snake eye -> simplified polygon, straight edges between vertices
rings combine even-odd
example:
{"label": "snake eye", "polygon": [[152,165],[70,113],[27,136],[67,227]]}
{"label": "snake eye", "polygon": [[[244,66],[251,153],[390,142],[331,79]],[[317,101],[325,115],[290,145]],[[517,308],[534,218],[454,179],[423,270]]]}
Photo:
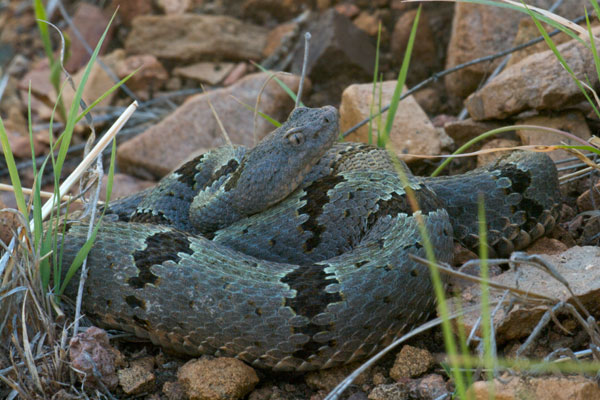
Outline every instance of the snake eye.
{"label": "snake eye", "polygon": [[305,139],[304,133],[295,129],[291,129],[291,130],[287,132],[286,136],[288,140],[292,145],[297,146],[301,145],[304,143]]}

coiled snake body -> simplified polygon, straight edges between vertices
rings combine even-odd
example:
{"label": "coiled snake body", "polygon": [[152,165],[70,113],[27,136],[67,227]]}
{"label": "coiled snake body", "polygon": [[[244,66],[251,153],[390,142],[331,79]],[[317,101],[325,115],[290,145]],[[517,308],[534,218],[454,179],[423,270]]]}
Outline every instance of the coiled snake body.
{"label": "coiled snake body", "polygon": [[[549,158],[543,154],[521,153],[464,175],[434,179],[413,178],[403,164],[398,164],[409,177],[403,184],[387,152],[360,143],[334,143],[338,133],[338,117],[333,107],[295,109],[287,121],[252,149],[224,147],[195,158],[162,180],[156,188],[110,204],[111,210],[120,218],[105,218],[88,258],[89,274],[85,286],[84,307],[88,315],[105,326],[126,330],[177,353],[231,355],[260,368],[303,371],[334,366],[366,357],[432,313],[435,302],[428,269],[412,261],[407,254],[425,255],[417,223],[417,214],[423,219],[439,261],[451,261],[454,238],[469,247],[477,246],[477,198],[480,191],[485,197],[490,247],[502,256],[524,246],[553,227],[558,214],[559,200],[557,172]],[[68,223],[64,247],[64,264],[68,266],[87,236],[87,227],[80,222]],[[414,213],[405,192],[411,187],[421,209]],[[75,285],[71,284],[66,294],[74,297]]]}

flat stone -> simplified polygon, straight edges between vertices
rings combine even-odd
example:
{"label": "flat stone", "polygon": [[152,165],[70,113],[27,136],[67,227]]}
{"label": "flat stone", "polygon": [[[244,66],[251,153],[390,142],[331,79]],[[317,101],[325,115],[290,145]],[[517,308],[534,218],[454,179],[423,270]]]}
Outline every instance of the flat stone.
{"label": "flat stone", "polygon": [[133,367],[121,369],[117,372],[119,383],[125,394],[130,395],[139,394],[153,389],[155,381],[155,376],[153,373],[138,365],[134,365]]}
{"label": "flat stone", "polygon": [[177,373],[179,383],[183,386],[189,399],[194,400],[230,400],[239,399],[243,397],[253,389],[259,381],[259,379],[255,371],[241,361],[233,358],[226,358],[224,357],[211,360],[199,359],[189,361],[180,368]]}
{"label": "flat stone", "polygon": [[111,11],[119,7],[118,16],[125,25],[129,26],[135,17],[142,15],[151,14],[153,11],[153,0],[129,0],[124,2],[121,0],[111,0]]}
{"label": "flat stone", "polygon": [[[569,282],[570,287],[589,312],[597,317],[600,315],[600,248],[593,246],[575,246],[559,254],[541,255],[542,258],[551,263],[557,272]],[[529,335],[547,309],[547,307],[519,303],[507,315],[502,308],[494,316],[497,343],[501,344],[514,339],[520,339]],[[536,268],[519,268],[518,275],[513,269],[494,277],[492,281],[508,286],[514,287],[517,278],[520,289],[526,292],[535,293],[563,301],[572,302],[571,296],[562,284],[540,269]],[[451,309],[456,309],[455,303],[460,300],[462,309],[480,304],[480,285],[472,285],[461,291],[461,299],[452,299],[449,303]],[[479,311],[466,314],[463,318],[464,327],[466,332],[470,332],[479,317]],[[503,291],[491,291],[489,301],[493,304],[501,299]],[[479,329],[478,335],[482,334]]]}
{"label": "flat stone", "polygon": [[579,212],[589,211],[598,209],[600,206],[600,183],[597,183],[592,190],[588,189],[577,198],[576,202]]}
{"label": "flat stone", "polygon": [[266,58],[273,54],[279,47],[283,40],[287,35],[292,34],[297,27],[298,24],[294,22],[290,22],[281,24],[272,29],[268,34],[266,44],[263,50],[263,57]]}
{"label": "flat stone", "polygon": [[[111,200],[115,200],[119,198],[131,195],[153,186],[157,183],[153,181],[142,180],[127,174],[115,173],[113,177],[113,182],[111,196]],[[102,185],[99,197],[101,201],[106,201],[106,185],[108,180],[108,176],[104,174],[102,181]]]}
{"label": "flat stone", "polygon": [[236,64],[224,62],[222,63],[206,62],[198,63],[182,67],[176,67],[173,72],[176,75],[181,77],[195,80],[201,82],[207,83],[211,85],[216,85],[225,79],[231,72]]}
{"label": "flat stone", "polygon": [[209,58],[213,61],[224,60],[235,60],[260,59],[266,42],[268,30],[259,26],[243,22],[232,17],[194,14],[183,14],[181,15],[147,15],[136,17],[132,23],[132,29],[125,42],[125,48],[129,54],[151,54],[159,58],[181,61],[194,61]]}
{"label": "flat stone", "polygon": [[[551,115],[539,115],[530,117],[517,121],[517,125],[527,125],[547,127],[567,132],[580,138],[586,140],[591,137],[591,133],[586,121],[585,116],[579,111],[569,111]],[[516,132],[524,145],[556,145],[560,144],[573,145],[581,145],[581,142],[575,140],[561,134],[540,130],[517,130]],[[573,157],[573,155],[564,150],[558,150],[547,153],[554,161]]]}
{"label": "flat stone", "polygon": [[[124,78],[137,69],[139,69],[126,83],[127,87],[135,92],[137,96],[145,100],[149,98],[151,93],[158,91],[166,82],[169,77],[168,73],[160,61],[155,56],[148,54],[143,54],[139,55],[134,55],[126,57],[118,61],[115,67],[115,72],[120,79]],[[124,50],[115,50],[119,52]]]}
{"label": "flat stone", "polygon": [[505,376],[500,379],[494,379],[492,390],[490,383],[486,381],[480,381],[476,382],[468,389],[467,397],[477,400],[486,400],[492,397],[499,400],[540,399],[565,400],[583,400],[600,398],[600,388],[595,381],[581,376],[561,377],[542,377],[524,378],[516,376]]}
{"label": "flat stone", "polygon": [[[89,47],[95,48],[98,42],[108,25],[110,18],[102,9],[92,4],[85,2],[79,2],[72,19],[73,24],[81,34]],[[70,29],[66,32],[71,40],[69,50],[71,55],[65,63],[65,68],[72,73],[88,63],[90,56],[83,44],[73,33]],[[116,24],[113,23],[110,28],[100,50],[100,54],[103,54],[111,41],[113,31]]]}
{"label": "flat stone", "polygon": [[[456,6],[450,41],[447,52],[446,69],[481,57],[494,54],[512,47],[513,41],[518,29],[519,21],[530,18],[527,14],[505,8],[477,4],[457,3]],[[447,91],[461,97],[465,97],[475,90],[485,77],[491,73],[501,61],[501,57],[492,62],[479,63],[460,70],[445,77]],[[554,12],[566,18],[575,18],[583,14],[582,4],[580,0],[564,0],[566,1]],[[547,9],[556,1],[552,0],[533,0],[526,4]],[[538,69],[535,73],[543,72]]]}
{"label": "flat stone", "polygon": [[192,0],[157,0],[157,5],[163,10],[165,14],[183,14],[191,9],[192,4]]}
{"label": "flat stone", "polygon": [[[529,18],[519,20],[518,30],[514,40],[513,47],[527,42],[540,36],[540,33],[534,21]],[[548,50],[548,47],[545,41],[540,42],[515,52],[511,53],[507,66],[510,66],[517,63],[532,54]],[[572,38],[563,32],[552,37],[552,41],[557,45],[566,42]],[[548,25],[543,24],[547,32],[551,32],[554,28]]]}
{"label": "flat stone", "polygon": [[[419,159],[404,154],[427,155],[436,155],[440,153],[442,140],[441,135],[432,124],[425,113],[411,95],[400,102],[390,134],[390,142],[396,154],[408,163]],[[348,87],[344,90],[340,107],[340,127],[343,132],[369,116],[372,99],[372,84],[356,84]],[[368,124],[363,126],[348,136],[346,140],[369,143]],[[382,104],[389,104],[391,100],[396,83],[396,81],[387,81],[382,83]],[[376,130],[377,124],[373,120],[373,143],[376,144]],[[387,113],[383,113],[383,126]],[[378,94],[376,94],[376,103],[378,100]]]}
{"label": "flat stone", "polygon": [[[193,155],[206,150],[226,144],[222,134],[208,103],[211,102],[229,135],[232,142],[252,147],[254,143],[253,131],[254,121],[254,112],[241,105],[233,97],[254,107],[258,94],[268,77],[268,73],[256,73],[246,77],[230,87],[215,90],[197,95],[190,98],[169,116],[143,133],[122,145],[117,152],[117,159],[121,171],[146,179],[157,179],[165,175]],[[262,92],[259,110],[279,121],[284,121],[293,107],[293,101],[287,94],[274,80],[270,80]],[[256,127],[256,141],[275,128],[269,123],[258,116]],[[279,77],[293,92],[298,90],[299,77],[291,75],[283,75]],[[305,89],[310,91],[310,85],[305,85]]]}
{"label": "flat stone", "polygon": [[[502,119],[526,110],[562,110],[571,106],[576,105],[585,98],[568,72],[564,69],[552,51],[548,50],[543,52],[536,53],[507,68],[493,79],[484,87],[468,97],[465,104],[471,117],[476,120],[497,119]],[[592,52],[582,44],[574,39],[558,46],[558,49],[576,76],[587,81],[595,88],[598,84],[598,76],[595,70]],[[595,28],[592,32],[599,33],[600,28]],[[600,45],[596,42],[599,49]]]}

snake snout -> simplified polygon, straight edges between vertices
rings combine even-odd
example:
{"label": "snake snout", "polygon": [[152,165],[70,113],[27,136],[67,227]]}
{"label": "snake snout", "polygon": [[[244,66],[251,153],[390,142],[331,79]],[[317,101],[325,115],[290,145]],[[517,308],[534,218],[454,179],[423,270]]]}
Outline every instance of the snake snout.
{"label": "snake snout", "polygon": [[337,125],[338,119],[338,113],[335,107],[331,106],[325,106],[321,108],[323,112],[322,115],[322,120],[324,124],[329,124],[336,123]]}

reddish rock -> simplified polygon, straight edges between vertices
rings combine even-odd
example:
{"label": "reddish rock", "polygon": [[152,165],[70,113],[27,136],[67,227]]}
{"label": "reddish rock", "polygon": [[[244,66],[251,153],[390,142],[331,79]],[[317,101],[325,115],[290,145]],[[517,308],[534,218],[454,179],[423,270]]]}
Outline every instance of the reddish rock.
{"label": "reddish rock", "polygon": [[248,64],[244,62],[241,62],[236,65],[223,82],[223,86],[229,86],[239,81],[243,77],[247,74],[248,70]]}
{"label": "reddish rock", "polygon": [[[450,42],[448,48],[446,67],[449,68],[471,60],[496,53],[511,47],[518,28],[519,20],[530,18],[527,14],[501,7],[491,7],[487,5],[461,3],[457,3],[456,6]],[[479,63],[463,69],[445,77],[446,88],[449,92],[462,97],[466,97],[480,85],[485,76],[491,73],[503,59],[499,58],[492,62]],[[581,0],[566,0],[555,12],[566,18],[574,18],[582,14]],[[547,9],[556,1],[552,0],[531,0],[527,4]],[[539,73],[541,69],[534,72]]]}
{"label": "reddish rock", "polygon": [[9,207],[0,200],[0,239],[5,245],[9,244],[17,230],[19,222],[17,215],[13,211],[5,210]]}
{"label": "reddish rock", "polygon": [[[111,196],[111,200],[113,200],[131,195],[153,186],[157,183],[157,182],[138,179],[132,176],[120,173],[116,173],[113,178],[113,182]],[[102,186],[99,197],[101,201],[106,201],[106,184],[108,180],[108,176],[104,174],[102,181]]]}
{"label": "reddish rock", "polygon": [[[328,369],[309,372],[305,377],[305,381],[308,386],[316,390],[322,390],[329,393],[332,390],[343,380],[361,365],[360,363],[351,363],[353,364],[344,365],[339,367]],[[367,383],[368,381],[370,371],[369,369],[361,374],[352,382],[357,385],[362,385]]]}
{"label": "reddish rock", "polygon": [[233,70],[236,64],[232,63],[225,63],[202,62],[182,67],[178,67],[174,69],[173,73],[178,76],[189,79],[192,79],[199,82],[207,83],[211,85],[215,85],[223,81]]}
{"label": "reddish rock", "polygon": [[[101,8],[86,2],[79,2],[72,19],[74,25],[82,35],[85,41],[91,48],[95,48],[98,42],[109,23],[110,19]],[[70,57],[65,63],[65,68],[72,73],[76,71],[88,63],[90,56],[83,44],[75,34],[69,29],[67,33],[71,41],[70,49]],[[113,22],[110,28],[100,50],[100,54],[103,54],[111,41],[112,37],[112,32],[115,26]]]}
{"label": "reddish rock", "polygon": [[192,4],[192,0],[157,0],[157,5],[163,10],[165,14],[183,14],[191,9]]}
{"label": "reddish rock", "polygon": [[527,249],[527,253],[532,254],[546,254],[550,255],[559,254],[567,250],[568,249],[567,245],[556,239],[544,237],[537,240]]}
{"label": "reddish rock", "polygon": [[[581,102],[584,98],[571,76],[562,66],[552,51],[547,51],[536,53],[507,68],[492,80],[484,87],[467,98],[465,104],[472,118],[476,120],[494,119],[502,119],[526,110],[561,110]],[[593,88],[599,83],[591,51],[574,39],[558,46],[559,51],[578,78],[589,82]],[[597,27],[594,31],[597,35],[600,31]]]}
{"label": "reddish rock", "polygon": [[[242,144],[252,147],[254,143],[253,130],[255,113],[237,102],[233,97],[247,104],[254,105],[257,97],[268,77],[267,73],[259,73],[248,76],[230,87],[216,90],[191,97],[171,115],[158,124],[121,146],[117,153],[120,170],[142,177],[159,178],[165,175],[194,154],[222,145],[226,143],[208,103],[208,99],[212,103],[233,143]],[[271,80],[262,93],[259,109],[279,121],[285,120],[293,107],[293,101],[275,81]],[[259,117],[257,121],[256,141],[275,128],[271,124]],[[288,75],[279,77],[294,91],[298,89],[299,77]]]}
{"label": "reddish rock", "polygon": [[132,22],[135,17],[143,15],[151,14],[153,10],[153,0],[129,0],[125,1],[119,0],[112,0],[111,5],[111,11],[119,7],[118,15],[123,23],[128,26]]}
{"label": "reddish rock", "polygon": [[343,4],[338,4],[334,7],[335,11],[347,17],[348,18],[353,18],[357,16],[360,12],[360,10],[355,4],[349,3],[341,3]]}
{"label": "reddish rock", "polygon": [[269,32],[267,37],[266,44],[263,50],[263,57],[266,58],[273,54],[279,47],[284,39],[286,37],[294,32],[298,25],[297,23],[293,22],[281,24],[274,28]]}
{"label": "reddish rock", "polygon": [[84,332],[79,334],[70,340],[69,347],[69,356],[74,370],[85,374],[85,381],[87,385],[92,385],[97,384],[98,378],[107,388],[112,389],[116,388],[118,381],[117,375],[115,371],[115,364],[118,351],[109,344],[108,336],[105,330],[95,327],[90,327]]}
{"label": "reddish rock", "polygon": [[[589,211],[596,210],[600,208],[600,183],[597,183],[592,190],[588,189],[578,197],[576,202],[579,212]],[[567,220],[570,218],[563,218],[563,220]]]}
{"label": "reddish rock", "polygon": [[133,20],[132,29],[127,38],[125,44],[126,49],[129,54],[151,54],[159,58],[181,61],[192,61],[204,59],[219,60],[233,60],[260,59],[266,42],[268,30],[256,25],[246,23],[231,17],[193,14],[158,16],[149,15],[137,17]]}
{"label": "reddish rock", "polygon": [[503,123],[494,121],[475,121],[471,119],[466,119],[464,120],[452,121],[445,124],[444,127],[446,134],[452,138],[457,146],[461,146],[470,140],[488,131],[505,126]]}
{"label": "reddish rock", "polygon": [[[364,11],[363,11],[353,21],[356,26],[370,36],[376,37],[378,33],[379,25],[380,20],[377,15]],[[382,34],[385,29],[382,25]]]}
{"label": "reddish rock", "polygon": [[147,55],[135,55],[127,57],[118,61],[114,71],[120,79],[124,78],[137,69],[138,70],[125,84],[138,95],[141,99],[148,99],[151,92],[155,92],[164,85],[169,77],[168,73],[160,61],[153,55],[145,54]]}
{"label": "reddish rock", "polygon": [[133,395],[142,393],[153,389],[155,381],[155,375],[141,366],[135,365],[129,368],[119,369],[118,374],[119,384],[123,390],[127,395]]}

